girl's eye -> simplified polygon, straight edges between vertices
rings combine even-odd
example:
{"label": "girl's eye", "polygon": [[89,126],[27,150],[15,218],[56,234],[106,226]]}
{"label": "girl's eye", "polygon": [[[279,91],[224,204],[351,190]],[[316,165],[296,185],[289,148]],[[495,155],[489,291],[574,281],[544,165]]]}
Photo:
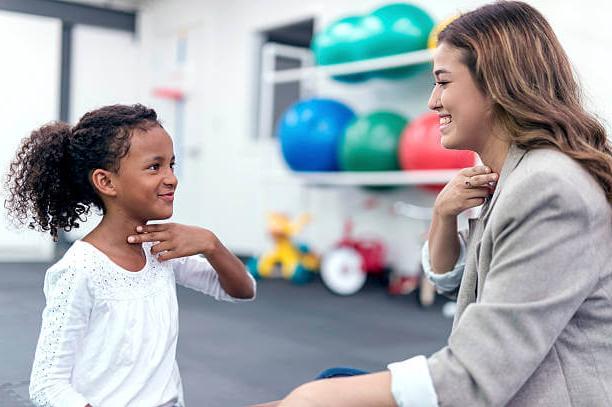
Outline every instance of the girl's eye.
{"label": "girl's eye", "polygon": [[435,83],[434,81],[434,86],[439,85],[443,87],[444,85],[448,84],[448,81],[436,81]]}
{"label": "girl's eye", "polygon": [[174,170],[175,168],[176,163],[174,162],[173,161],[170,165],[170,168]]}
{"label": "girl's eye", "polygon": [[159,164],[153,164],[149,166],[148,169],[154,170],[158,170],[160,166]]}

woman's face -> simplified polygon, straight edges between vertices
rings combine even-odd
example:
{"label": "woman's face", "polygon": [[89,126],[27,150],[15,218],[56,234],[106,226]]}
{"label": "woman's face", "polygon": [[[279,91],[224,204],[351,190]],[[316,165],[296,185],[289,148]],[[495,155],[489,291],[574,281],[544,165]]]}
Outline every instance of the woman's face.
{"label": "woman's face", "polygon": [[443,42],[437,47],[434,56],[434,66],[433,71],[436,83],[427,106],[438,113],[440,117],[441,144],[446,148],[451,149],[471,150],[481,152],[492,131],[492,101],[480,91],[467,66],[463,62],[461,50]]}

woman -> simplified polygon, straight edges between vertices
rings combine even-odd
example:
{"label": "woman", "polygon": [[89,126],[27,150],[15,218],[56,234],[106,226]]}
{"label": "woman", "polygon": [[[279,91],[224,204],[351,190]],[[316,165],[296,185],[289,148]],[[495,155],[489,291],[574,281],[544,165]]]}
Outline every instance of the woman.
{"label": "woman", "polygon": [[[389,365],[389,371],[359,376],[316,381],[299,387],[279,404],[283,406],[571,406],[612,406],[612,148],[600,123],[583,109],[571,66],[552,29],[539,12],[522,2],[498,2],[465,14],[448,26],[440,35],[434,59],[435,86],[428,106],[439,114],[442,143],[446,148],[471,150],[477,152],[485,166],[465,169],[437,197],[429,239],[430,268],[443,280],[446,275],[461,276],[460,285],[447,278],[443,290],[458,296],[458,309],[447,346],[428,358],[420,356]],[[483,205],[480,217],[470,225],[464,259],[460,259],[462,242],[457,233],[457,215],[468,208]]]}

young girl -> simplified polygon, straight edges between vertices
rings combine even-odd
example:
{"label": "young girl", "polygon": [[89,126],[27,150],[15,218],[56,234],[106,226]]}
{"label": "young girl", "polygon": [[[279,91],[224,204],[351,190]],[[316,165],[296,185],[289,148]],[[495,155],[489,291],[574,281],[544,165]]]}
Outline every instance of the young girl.
{"label": "young girl", "polygon": [[[447,278],[440,290],[456,295],[458,307],[448,345],[427,358],[419,356],[389,365],[387,371],[345,378],[336,378],[308,383],[293,391],[280,405],[285,406],[500,406],[612,406],[612,146],[602,125],[584,109],[569,60],[544,16],[523,2],[499,1],[461,16],[441,32],[432,70],[436,81],[428,106],[440,116],[441,143],[447,148],[477,151],[485,166],[462,170],[437,196],[424,268]],[[457,215],[465,209],[483,205],[480,217],[471,224],[465,254],[457,231]]]}
{"label": "young girl", "polygon": [[152,220],[171,218],[177,182],[172,140],[157,120],[155,111],[140,105],[129,106],[112,105],[87,113],[73,128],[63,123],[51,123],[36,130],[23,142],[9,170],[9,198],[6,203],[11,216],[32,228],[47,231],[57,240],[58,230],[76,228],[93,206],[104,213],[100,224],[82,240],[77,240],[60,261],[47,270],[43,287],[47,302],[42,318],[42,325],[31,376],[30,391],[32,401],[39,406],[77,407],[158,406],[183,406],[181,379],[175,358],[178,332],[178,312],[175,282],[222,300],[230,301],[254,299],[255,283],[238,259],[226,249],[212,232],[202,228],[171,223],[147,224]]}

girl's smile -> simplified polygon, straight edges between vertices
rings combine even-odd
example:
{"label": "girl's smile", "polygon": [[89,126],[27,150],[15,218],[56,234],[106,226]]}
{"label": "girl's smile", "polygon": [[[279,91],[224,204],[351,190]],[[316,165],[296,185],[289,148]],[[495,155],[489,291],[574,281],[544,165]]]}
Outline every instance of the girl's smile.
{"label": "girl's smile", "polygon": [[160,199],[161,199],[172,204],[172,203],[174,199],[174,192],[168,192],[170,193],[161,194],[159,195]]}
{"label": "girl's smile", "polygon": [[143,224],[145,221],[166,219],[172,216],[174,196],[178,183],[174,170],[175,160],[172,139],[161,126],[156,126],[144,131],[133,131],[130,148],[126,156],[121,159],[119,171],[114,176],[114,183],[116,187],[116,193],[113,205],[118,205],[123,209],[120,211]]}

